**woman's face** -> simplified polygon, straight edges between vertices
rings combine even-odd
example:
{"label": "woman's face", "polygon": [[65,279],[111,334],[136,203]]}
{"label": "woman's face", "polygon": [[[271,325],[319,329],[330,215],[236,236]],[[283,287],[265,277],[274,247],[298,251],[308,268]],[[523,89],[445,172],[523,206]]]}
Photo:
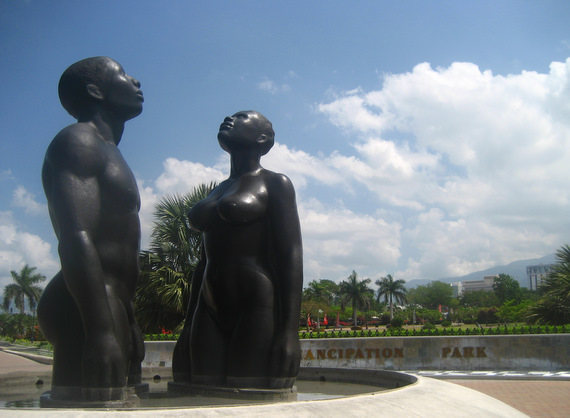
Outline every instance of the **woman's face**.
{"label": "woman's face", "polygon": [[273,133],[271,124],[264,116],[257,112],[253,111],[240,111],[230,117],[226,117],[220,127],[218,135],[218,140],[222,149],[228,152],[232,150],[247,148],[258,145],[263,138]]}

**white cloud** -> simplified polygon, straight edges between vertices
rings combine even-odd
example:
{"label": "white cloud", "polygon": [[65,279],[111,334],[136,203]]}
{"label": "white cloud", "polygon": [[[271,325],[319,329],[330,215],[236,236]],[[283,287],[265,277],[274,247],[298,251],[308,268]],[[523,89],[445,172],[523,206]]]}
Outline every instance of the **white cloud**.
{"label": "white cloud", "polygon": [[181,160],[174,158],[168,158],[163,164],[164,171],[156,181],[157,190],[161,193],[177,193],[181,194],[190,192],[194,188],[200,184],[223,180],[226,176],[219,169],[215,168],[207,167],[199,163]]}
{"label": "white cloud", "polygon": [[36,235],[21,231],[10,212],[0,212],[0,286],[2,287],[12,282],[9,272],[12,270],[19,271],[25,263],[33,267],[37,267],[37,272],[45,275],[48,280],[59,270],[60,266],[59,261],[52,256],[51,251],[51,245]]}
{"label": "white cloud", "polygon": [[403,224],[402,249],[415,255],[402,262],[405,278],[432,278],[464,274],[496,264],[550,253],[567,240],[570,232],[570,221],[567,216],[570,197],[567,182],[568,167],[570,163],[570,59],[563,63],[552,63],[549,75],[530,72],[505,76],[496,76],[470,63],[454,63],[450,67],[433,69],[428,63],[418,64],[411,73],[385,75],[381,89],[368,92],[358,89],[340,94],[337,99],[317,107],[336,125],[345,130],[358,133],[360,143],[354,144],[359,156],[337,155],[336,164],[355,181],[363,184],[391,206],[411,208],[417,212]]}
{"label": "white cloud", "polygon": [[25,213],[31,215],[38,215],[47,213],[47,206],[36,201],[34,195],[26,190],[21,184],[14,190],[12,202],[13,206],[24,208]]}
{"label": "white cloud", "polygon": [[400,254],[400,225],[395,222],[389,223],[382,219],[366,214],[357,213],[343,207],[335,208],[326,207],[316,200],[312,199],[307,202],[299,202],[299,214],[302,226],[305,268],[305,283],[317,279],[329,279],[334,280],[345,279],[354,269],[362,276],[378,277],[381,272],[377,269],[395,268]]}
{"label": "white cloud", "polygon": [[257,84],[257,86],[260,90],[268,92],[271,94],[274,94],[286,92],[290,91],[290,87],[287,83],[279,85],[273,81],[268,79],[265,79]]}
{"label": "white cloud", "polygon": [[[553,63],[549,75],[530,72],[505,76],[496,76],[469,63],[456,63],[447,68],[432,69],[429,64],[419,64],[410,73],[386,75],[381,89],[367,92],[359,89],[340,94],[336,100],[318,107],[334,124],[351,133],[353,152],[332,151],[313,155],[278,143],[262,161],[263,167],[289,175],[298,191],[298,203],[304,242],[305,282],[319,278],[344,279],[355,269],[361,277],[377,278],[388,273],[407,280],[423,278],[434,279],[459,275],[524,258],[533,258],[551,253],[570,237],[568,170],[570,163],[570,112],[563,109],[570,101],[569,62]],[[186,193],[196,185],[226,178],[227,155],[216,167],[170,158],[164,162],[164,171],[156,181],[156,190],[141,184],[143,234],[150,232],[152,207],[163,193]]]}
{"label": "white cloud", "polygon": [[14,178],[11,170],[9,169],[5,170],[4,169],[1,173],[0,171],[0,181],[5,180],[13,180]]}
{"label": "white cloud", "polygon": [[289,79],[297,78],[299,77],[298,74],[294,71],[293,70],[289,70],[287,73],[286,78]]}
{"label": "white cloud", "polygon": [[285,145],[276,143],[269,153],[262,158],[262,165],[268,169],[277,172],[286,173],[291,179],[297,189],[303,189],[307,187],[307,183],[309,179],[315,180],[317,182],[329,186],[341,184],[345,182],[343,174],[332,166],[329,159],[325,159],[313,156],[303,151],[290,149]]}
{"label": "white cloud", "polygon": [[356,144],[355,148],[360,156],[346,156],[335,153],[331,158],[331,165],[344,176],[364,185],[367,189],[375,194],[380,201],[385,201],[393,205],[413,208],[418,210],[424,207],[420,199],[433,191],[434,186],[432,170],[437,169],[439,157],[426,152],[413,152],[406,143],[398,144],[390,141],[372,137],[360,144]]}

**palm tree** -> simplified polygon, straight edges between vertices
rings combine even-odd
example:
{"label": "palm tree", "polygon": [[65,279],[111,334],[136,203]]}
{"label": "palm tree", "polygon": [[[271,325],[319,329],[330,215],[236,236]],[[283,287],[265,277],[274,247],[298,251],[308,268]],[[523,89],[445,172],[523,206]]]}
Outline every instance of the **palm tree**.
{"label": "palm tree", "polygon": [[44,275],[33,272],[38,268],[34,267],[30,267],[26,263],[22,268],[18,274],[16,271],[10,271],[14,283],[5,286],[3,294],[3,308],[6,312],[13,300],[17,309],[19,309],[21,314],[24,314],[25,306],[24,302],[25,298],[28,298],[28,305],[34,311],[43,289],[36,284],[42,282],[46,279]]}
{"label": "palm tree", "polygon": [[542,294],[541,299],[529,309],[529,320],[534,323],[541,324],[561,325],[570,323],[570,246],[565,243],[556,253],[556,257],[558,262],[543,281],[539,289]]}
{"label": "palm tree", "polygon": [[369,279],[365,279],[361,281],[358,280],[357,273],[353,271],[346,281],[342,281],[339,288],[341,297],[341,305],[344,309],[345,305],[351,302],[353,310],[353,318],[354,326],[357,326],[357,308],[370,307],[371,300],[374,294],[373,290],[366,285],[372,281]]}
{"label": "palm tree", "polygon": [[401,279],[395,281],[389,273],[386,277],[383,277],[374,283],[379,287],[377,295],[377,301],[379,302],[381,297],[384,296],[385,302],[389,303],[390,309],[390,320],[393,320],[393,302],[400,303],[406,303],[406,294],[405,281]]}
{"label": "palm tree", "polygon": [[303,291],[303,299],[323,303],[330,306],[334,301],[337,296],[338,290],[338,285],[330,280],[322,279],[324,280],[317,281],[315,280],[311,281]]}
{"label": "palm tree", "polygon": [[331,309],[331,305],[333,305],[338,297],[339,285],[331,280],[322,279],[318,281],[313,280],[303,289],[301,310],[303,319],[307,319],[309,317],[317,318],[318,322],[322,313],[330,314]]}
{"label": "palm tree", "polygon": [[5,286],[3,294],[3,309],[7,312],[12,301],[14,301],[16,308],[20,310],[21,317],[19,323],[20,333],[23,333],[23,323],[25,307],[25,298],[28,298],[28,304],[32,312],[32,329],[31,338],[33,342],[35,323],[35,310],[43,289],[36,284],[46,280],[45,276],[38,273],[34,273],[37,267],[30,267],[26,263],[22,268],[18,274],[16,271],[10,271],[14,283]]}
{"label": "palm tree", "polygon": [[181,329],[190,296],[190,290],[191,276],[200,257],[201,234],[191,229],[189,224],[187,215],[190,209],[198,202],[206,197],[216,185],[212,182],[208,185],[203,184],[193,189],[190,193],[183,195],[166,195],[156,205],[154,214],[155,220],[153,231],[151,235],[150,251],[140,251],[140,277],[134,303],[137,320],[143,332],[158,332],[162,329],[177,331]]}
{"label": "palm tree", "polygon": [[201,234],[189,227],[188,212],[198,201],[205,199],[217,184],[211,182],[209,185],[203,184],[193,189],[190,193],[183,195],[165,195],[156,206],[154,214],[155,222],[151,238],[150,251],[159,256],[173,270],[182,273],[188,278],[188,273],[192,271],[199,259],[201,240]]}

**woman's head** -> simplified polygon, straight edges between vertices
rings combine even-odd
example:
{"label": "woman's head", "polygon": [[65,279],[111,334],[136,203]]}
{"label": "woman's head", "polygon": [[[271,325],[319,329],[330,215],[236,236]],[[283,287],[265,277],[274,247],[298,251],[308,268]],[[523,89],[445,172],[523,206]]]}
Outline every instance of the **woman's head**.
{"label": "woman's head", "polygon": [[232,117],[226,117],[220,127],[218,135],[218,140],[222,149],[231,153],[232,151],[254,147],[257,147],[261,155],[267,154],[274,144],[274,133],[271,122],[264,116],[257,111],[248,110],[235,113]]}

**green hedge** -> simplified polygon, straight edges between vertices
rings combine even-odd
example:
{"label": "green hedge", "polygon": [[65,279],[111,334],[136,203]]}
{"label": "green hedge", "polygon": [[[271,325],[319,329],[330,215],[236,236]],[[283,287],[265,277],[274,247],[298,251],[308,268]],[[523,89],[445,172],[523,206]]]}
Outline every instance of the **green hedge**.
{"label": "green hedge", "polygon": [[[570,333],[570,325],[552,326],[540,326],[525,326],[482,328],[475,327],[466,329],[456,328],[412,329],[414,330],[395,328],[387,329],[382,331],[378,330],[368,330],[322,331],[318,332],[312,331],[299,333],[300,339],[337,338],[381,337],[446,336],[494,335],[547,334]],[[177,334],[147,334],[144,341],[176,341],[180,335]]]}
{"label": "green hedge", "polygon": [[179,334],[164,334],[160,333],[158,334],[146,334],[144,337],[145,341],[175,341],[179,338]]}
{"label": "green hedge", "polygon": [[347,331],[315,332],[304,332],[300,333],[300,339],[331,338],[378,337],[435,336],[458,336],[481,335],[510,335],[533,334],[547,334],[570,333],[570,325],[564,325],[560,326],[523,326],[507,327],[485,328],[472,328],[468,329],[454,328],[416,329],[411,330],[407,329],[389,329],[381,331],[377,330]]}

